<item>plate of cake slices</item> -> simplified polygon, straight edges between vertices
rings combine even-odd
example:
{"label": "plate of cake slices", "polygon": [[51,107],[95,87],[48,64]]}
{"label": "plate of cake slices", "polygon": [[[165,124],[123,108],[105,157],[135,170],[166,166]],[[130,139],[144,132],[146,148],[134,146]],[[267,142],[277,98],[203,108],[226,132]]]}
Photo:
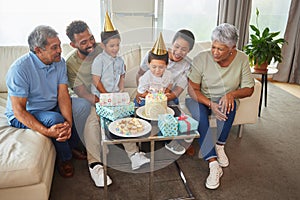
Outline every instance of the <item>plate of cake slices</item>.
{"label": "plate of cake slices", "polygon": [[142,119],[136,118],[121,118],[123,119],[119,119],[110,123],[108,127],[109,131],[113,134],[120,137],[139,137],[143,136],[147,134],[151,131],[152,127],[150,123]]}
{"label": "plate of cake slices", "polygon": [[154,107],[151,109],[150,110],[149,114],[146,114],[146,111],[145,106],[144,106],[137,108],[136,112],[137,116],[138,116],[144,119],[149,120],[157,121],[158,119],[158,115],[161,114],[169,114],[173,115],[175,114],[174,110],[168,107],[167,106],[166,110],[162,109],[156,109],[159,107]]}

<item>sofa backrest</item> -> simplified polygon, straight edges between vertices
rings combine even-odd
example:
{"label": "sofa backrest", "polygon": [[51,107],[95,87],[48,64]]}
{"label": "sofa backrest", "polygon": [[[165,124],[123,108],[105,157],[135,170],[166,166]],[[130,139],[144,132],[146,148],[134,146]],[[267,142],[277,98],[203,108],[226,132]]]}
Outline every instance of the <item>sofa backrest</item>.
{"label": "sofa backrest", "polygon": [[5,77],[9,68],[14,61],[19,57],[23,55],[29,51],[29,48],[25,46],[0,46],[0,72],[1,76],[0,83],[0,92],[7,92],[6,82],[6,78]]}
{"label": "sofa backrest", "polygon": [[[0,92],[7,92],[6,82],[6,78],[5,78],[8,71],[8,70],[15,60],[16,60],[23,55],[29,52],[29,50],[28,46],[24,46],[26,45],[22,46],[0,46],[0,73],[1,77],[0,82]],[[68,44],[62,44],[62,57],[65,57],[69,52],[73,50],[73,48]]]}
{"label": "sofa backrest", "polygon": [[[136,74],[139,68],[141,60],[145,55],[152,47],[154,43],[148,42],[147,43],[131,44],[125,45],[121,45],[120,52],[119,51],[120,56],[124,59],[127,69],[126,68],[127,74],[125,80],[125,88],[131,88],[132,92],[134,92],[133,89],[137,87],[136,84]],[[7,92],[7,89],[5,81],[5,77],[8,70],[13,62],[21,56],[28,52],[29,50],[28,46],[0,46],[0,73],[1,77],[0,82],[0,92]],[[194,47],[192,51],[188,55],[191,59],[201,51],[205,49],[210,48],[210,42],[196,42]],[[62,44],[62,57],[65,57],[70,51],[75,50],[68,44]],[[167,46],[171,46],[168,43]]]}

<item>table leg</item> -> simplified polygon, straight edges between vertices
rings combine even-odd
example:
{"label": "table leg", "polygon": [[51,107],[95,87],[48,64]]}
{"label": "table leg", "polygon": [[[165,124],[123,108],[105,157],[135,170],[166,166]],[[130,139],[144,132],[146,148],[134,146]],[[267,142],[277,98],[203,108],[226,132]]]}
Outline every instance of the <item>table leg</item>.
{"label": "table leg", "polygon": [[265,76],[265,96],[264,94],[265,100],[265,107],[267,107],[267,87],[268,79],[267,74],[263,76]]}
{"label": "table leg", "polygon": [[155,144],[154,140],[151,140],[150,143],[151,147],[150,148],[150,155],[151,153],[150,160],[150,179],[149,192],[150,200],[154,199],[153,194],[153,187],[154,171],[154,158],[155,160],[154,155]]}
{"label": "table leg", "polygon": [[263,95],[264,83],[265,83],[264,79],[265,79],[264,75],[262,73],[261,82],[261,86],[262,84],[261,89],[261,93],[259,105],[259,111],[258,115],[260,118],[261,112],[262,101]]}
{"label": "table leg", "polygon": [[180,166],[177,161],[176,159],[175,164],[176,166],[181,179],[183,183],[188,194],[188,198],[183,198],[186,199],[195,199],[195,198],[192,193],[187,183],[186,179],[182,170],[181,170]]}
{"label": "table leg", "polygon": [[103,151],[102,153],[103,157],[103,161],[104,177],[104,199],[108,199],[108,193],[107,178],[107,153],[106,155],[107,150],[107,146],[104,142],[103,147]]}

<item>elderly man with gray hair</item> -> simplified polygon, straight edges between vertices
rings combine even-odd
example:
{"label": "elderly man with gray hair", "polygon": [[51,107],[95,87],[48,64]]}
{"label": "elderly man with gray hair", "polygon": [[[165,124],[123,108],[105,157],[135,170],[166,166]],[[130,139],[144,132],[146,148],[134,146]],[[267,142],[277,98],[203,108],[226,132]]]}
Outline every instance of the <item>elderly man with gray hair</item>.
{"label": "elderly man with gray hair", "polygon": [[87,117],[90,111],[90,103],[84,99],[78,98],[70,98],[68,91],[68,81],[65,62],[61,57],[61,43],[58,37],[58,34],[52,27],[42,25],[35,28],[28,37],[28,41],[30,52],[17,59],[12,65],[9,70],[6,77],[6,82],[8,90],[8,95],[6,113],[7,118],[10,125],[17,128],[30,129],[34,130],[51,139],[56,149],[58,161],[58,171],[64,177],[73,177],[74,169],[71,162],[72,156],[72,149],[76,147],[79,143],[79,138],[77,134],[82,132]]}

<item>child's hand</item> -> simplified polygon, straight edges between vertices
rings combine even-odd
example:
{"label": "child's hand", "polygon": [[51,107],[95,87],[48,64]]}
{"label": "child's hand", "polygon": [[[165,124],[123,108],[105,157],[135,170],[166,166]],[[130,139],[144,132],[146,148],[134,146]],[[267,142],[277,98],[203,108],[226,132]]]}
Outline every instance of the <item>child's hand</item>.
{"label": "child's hand", "polygon": [[141,98],[140,100],[141,94],[137,93],[136,97],[136,101],[139,105],[141,102]]}
{"label": "child's hand", "polygon": [[169,100],[169,98],[170,98],[172,94],[170,93],[165,93],[165,94]]}

